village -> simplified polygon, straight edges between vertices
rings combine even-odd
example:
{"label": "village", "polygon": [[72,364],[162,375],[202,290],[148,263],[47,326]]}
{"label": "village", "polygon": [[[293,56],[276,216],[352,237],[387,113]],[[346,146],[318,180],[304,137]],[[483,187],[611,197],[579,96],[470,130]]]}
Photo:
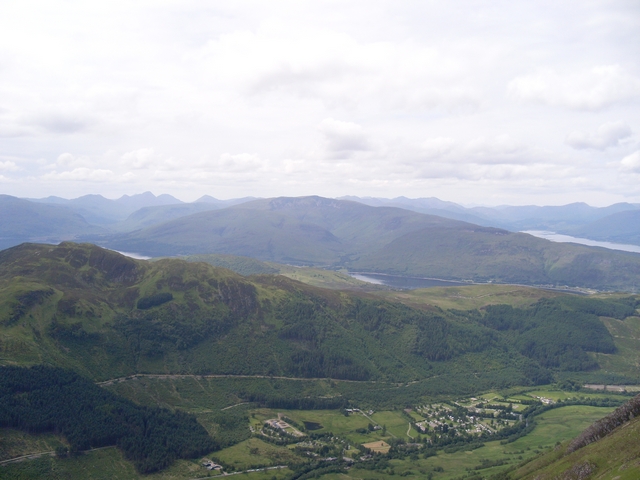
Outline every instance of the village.
{"label": "village", "polygon": [[404,409],[396,414],[405,419],[404,435],[395,434],[379,421],[374,410],[352,407],[343,409],[340,413],[346,417],[364,417],[367,422],[366,426],[343,432],[339,435],[333,435],[318,423],[292,420],[293,413],[277,413],[275,418],[268,418],[259,425],[254,424],[250,427],[253,434],[259,438],[280,445],[288,445],[291,450],[305,457],[329,461],[333,461],[341,457],[349,462],[366,460],[377,454],[387,454],[394,445],[396,449],[419,448],[440,444],[442,437],[454,441],[492,435],[522,420],[522,411],[533,403],[549,404],[554,401],[545,397],[503,398],[497,395],[489,395],[481,398],[471,397],[454,401],[420,405]]}

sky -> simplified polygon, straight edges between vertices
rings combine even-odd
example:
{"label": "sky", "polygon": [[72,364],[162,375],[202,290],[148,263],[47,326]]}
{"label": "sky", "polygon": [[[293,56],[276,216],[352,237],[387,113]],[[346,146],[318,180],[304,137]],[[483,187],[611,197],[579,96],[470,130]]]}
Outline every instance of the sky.
{"label": "sky", "polygon": [[205,194],[220,198],[320,195],[325,196],[434,197],[467,205],[558,205],[581,201],[598,207],[618,202],[640,202],[640,1],[566,1],[296,0],[64,1],[7,0],[0,3],[0,193],[35,198],[57,195],[68,199],[95,192],[109,198],[150,191],[192,201]]}

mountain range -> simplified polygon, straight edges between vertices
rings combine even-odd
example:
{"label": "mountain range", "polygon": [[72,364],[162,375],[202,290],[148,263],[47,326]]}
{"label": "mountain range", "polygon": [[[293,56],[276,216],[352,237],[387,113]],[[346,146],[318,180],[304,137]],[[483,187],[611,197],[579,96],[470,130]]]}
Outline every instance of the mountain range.
{"label": "mountain range", "polygon": [[[609,290],[639,291],[640,285],[640,255],[563,243],[556,243],[509,230],[480,224],[519,222],[520,226],[542,228],[550,222],[573,224],[574,231],[588,233],[592,236],[613,236],[620,241],[634,237],[639,211],[632,204],[619,204],[602,209],[576,204],[559,207],[511,207],[467,209],[435,199],[395,199],[389,203],[411,208],[366,205],[360,202],[311,196],[219,201],[206,196],[193,203],[181,203],[167,195],[156,196],[148,193],[111,201],[99,196],[88,196],[69,201],[53,198],[41,203],[5,196],[0,197],[0,213],[5,221],[0,228],[0,246],[7,247],[26,241],[57,243],[64,240],[89,241],[112,249],[156,257],[215,253],[244,256],[266,261],[400,275],[477,282],[521,283],[531,285],[563,286]],[[419,212],[415,210],[448,212],[467,219],[473,210],[475,223]],[[100,221],[101,225],[88,223],[82,213]],[[384,199],[365,199],[369,203],[382,204]]]}

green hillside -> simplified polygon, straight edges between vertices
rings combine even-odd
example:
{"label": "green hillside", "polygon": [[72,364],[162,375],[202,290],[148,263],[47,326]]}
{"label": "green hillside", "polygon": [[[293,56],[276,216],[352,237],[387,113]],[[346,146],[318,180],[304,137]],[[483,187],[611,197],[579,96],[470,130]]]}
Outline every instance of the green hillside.
{"label": "green hillside", "polygon": [[204,262],[217,267],[226,268],[244,276],[262,274],[278,274],[286,277],[312,286],[337,290],[380,291],[387,291],[388,287],[359,280],[343,271],[337,271],[311,267],[301,267],[271,262],[264,262],[250,257],[220,254],[203,254],[181,257],[187,262]]}
{"label": "green hillside", "polygon": [[[611,329],[635,312],[635,299],[627,296],[603,300],[565,296],[537,300],[525,305],[486,306],[481,309],[446,310],[427,304],[408,306],[361,294],[316,288],[281,276],[263,275],[246,277],[207,264],[168,259],[152,262],[138,261],[92,245],[66,243],[56,246],[26,244],[0,252],[0,364],[49,364],[72,369],[98,381],[138,373],[261,375],[365,381],[379,380],[405,382],[450,376],[449,387],[465,391],[499,385],[547,382],[564,372],[577,372],[596,381],[601,374],[594,354],[614,359],[619,348],[599,316],[607,317]],[[617,362],[618,368],[609,374],[629,375],[625,362]],[[421,389],[437,388],[438,381]]]}
{"label": "green hillside", "polygon": [[280,265],[271,265],[253,258],[240,256],[221,254],[202,254],[200,255],[192,255],[183,257],[183,259],[189,262],[204,262],[216,267],[226,268],[244,276],[260,274],[277,274],[280,270]]}

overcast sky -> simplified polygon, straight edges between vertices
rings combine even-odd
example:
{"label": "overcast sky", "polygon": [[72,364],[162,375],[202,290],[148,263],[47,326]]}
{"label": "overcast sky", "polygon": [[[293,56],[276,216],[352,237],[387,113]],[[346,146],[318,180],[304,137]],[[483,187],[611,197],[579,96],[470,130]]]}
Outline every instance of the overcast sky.
{"label": "overcast sky", "polygon": [[465,204],[524,204],[555,205],[581,201],[600,206],[622,201],[640,202],[640,1],[355,1],[241,1],[38,1],[10,0],[0,2],[0,193],[26,197],[62,196],[68,199],[94,192],[110,198],[147,191],[170,194],[189,202],[205,194],[220,198],[316,194],[326,196],[435,197]]}

